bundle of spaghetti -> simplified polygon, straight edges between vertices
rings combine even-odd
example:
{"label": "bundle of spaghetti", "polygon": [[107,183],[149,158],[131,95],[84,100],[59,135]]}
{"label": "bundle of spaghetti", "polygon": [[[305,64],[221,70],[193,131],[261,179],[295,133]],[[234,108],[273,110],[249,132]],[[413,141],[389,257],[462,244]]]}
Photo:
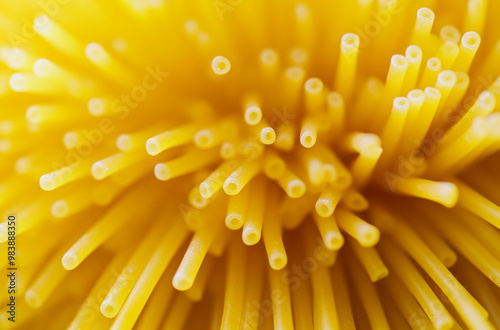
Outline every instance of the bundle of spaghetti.
{"label": "bundle of spaghetti", "polygon": [[497,167],[500,157],[500,2],[496,0],[441,1],[369,0],[343,1],[182,1],[178,0],[37,1],[0,2],[0,161],[0,268],[17,273],[15,279],[2,277],[0,329],[432,329],[500,329],[500,178]]}

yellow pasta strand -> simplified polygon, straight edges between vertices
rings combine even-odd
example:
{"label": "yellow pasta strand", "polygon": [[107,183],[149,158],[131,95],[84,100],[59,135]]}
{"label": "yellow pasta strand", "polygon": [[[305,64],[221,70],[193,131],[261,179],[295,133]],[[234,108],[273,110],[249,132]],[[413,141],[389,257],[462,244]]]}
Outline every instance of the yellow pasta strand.
{"label": "yellow pasta strand", "polygon": [[146,196],[145,191],[149,191],[152,183],[148,183],[136,188],[131,192],[111,209],[101,218],[76,242],[71,247],[64,255],[62,259],[62,264],[65,269],[70,270],[74,269],[108,238],[120,228],[125,225],[141,213],[140,209],[136,209],[132,212],[122,206],[133,204],[150,205],[156,200]]}
{"label": "yellow pasta strand", "polygon": [[480,34],[483,32],[484,28],[487,5],[488,2],[483,0],[469,0],[467,6],[467,10],[465,20],[462,28],[466,31],[474,31]]}
{"label": "yellow pasta strand", "polygon": [[350,246],[368,274],[372,282],[376,282],[386,277],[389,273],[387,268],[381,259],[375,247],[361,247],[358,242],[357,242],[352,239],[348,240]]}
{"label": "yellow pasta strand", "polygon": [[445,266],[448,268],[452,267],[456,262],[458,258],[457,254],[439,234],[434,231],[427,225],[421,221],[417,221],[418,218],[412,217],[412,221],[411,225],[414,230],[421,236],[425,243]]}
{"label": "yellow pasta strand", "polygon": [[300,136],[300,142],[304,147],[309,148],[313,147],[316,142],[317,137],[318,133],[318,126],[317,121],[311,118],[308,118],[303,121]]}
{"label": "yellow pasta strand", "polygon": [[266,153],[264,160],[264,174],[271,179],[277,179],[282,176],[286,169],[286,165],[284,160],[274,151],[270,151]]}
{"label": "yellow pasta strand", "polygon": [[250,189],[244,189],[236,195],[229,197],[229,201],[228,205],[227,214],[225,219],[225,223],[228,228],[232,230],[236,230],[241,228],[244,224],[249,201],[250,193]]}
{"label": "yellow pasta strand", "polygon": [[334,92],[330,92],[327,96],[327,109],[331,123],[330,124],[330,128],[332,136],[336,137],[337,136],[344,131],[345,127],[345,116],[346,118],[345,109],[345,104],[344,99],[340,93]]}
{"label": "yellow pasta strand", "polygon": [[306,81],[304,85],[305,93],[305,107],[309,113],[318,113],[323,106],[324,100],[324,89],[323,82],[318,78],[311,78]]}
{"label": "yellow pasta strand", "polygon": [[262,159],[255,159],[242,164],[235,170],[234,170],[224,182],[223,188],[225,193],[229,195],[235,195],[239,193],[251,179],[257,175],[261,171],[262,167]]}
{"label": "yellow pasta strand", "polygon": [[315,207],[316,213],[322,217],[326,218],[331,216],[334,212],[336,207],[339,202],[342,195],[340,191],[330,188],[328,188],[322,192],[317,201]]}
{"label": "yellow pasta strand", "polygon": [[175,290],[171,285],[170,279],[173,275],[174,267],[169,267],[160,279],[145,307],[144,310],[139,319],[136,326],[139,329],[150,329],[159,327],[163,317],[162,311],[165,311],[171,303]]}
{"label": "yellow pasta strand", "polygon": [[67,272],[61,267],[60,262],[61,255],[64,253],[64,248],[56,252],[44,268],[43,271],[30,286],[26,291],[25,298],[28,305],[33,308],[39,308],[48,299],[50,295],[62,281],[67,274]]}
{"label": "yellow pasta strand", "polygon": [[343,236],[340,232],[335,220],[336,219],[332,216],[325,218],[315,214],[313,216],[319,231],[322,237],[325,247],[331,250],[338,250],[344,245],[344,240]]}
{"label": "yellow pasta strand", "polygon": [[496,205],[492,202],[480,194],[470,187],[459,180],[456,179],[452,181],[457,187],[459,192],[458,205],[463,208],[477,215],[494,226],[500,229],[500,207]]}
{"label": "yellow pasta strand", "polygon": [[275,270],[279,270],[284,268],[288,261],[287,254],[283,242],[281,224],[280,222],[275,220],[278,216],[277,203],[277,191],[272,191],[269,197],[269,206],[265,216],[263,227],[263,237],[266,250],[271,268]]}
{"label": "yellow pasta strand", "polygon": [[162,181],[166,181],[189,173],[204,167],[217,160],[218,154],[210,150],[205,151],[201,150],[195,150],[191,149],[179,157],[164,163],[160,163],[156,164],[154,171],[156,178]]}
{"label": "yellow pasta strand", "polygon": [[162,329],[182,329],[188,317],[191,308],[194,303],[185,296],[185,295],[178,293],[175,298],[172,307],[169,312],[165,319]]}
{"label": "yellow pasta strand", "polygon": [[242,280],[245,278],[247,259],[245,250],[241,243],[234,239],[230,247],[229,261],[226,266],[227,278],[225,284],[224,308],[221,325],[221,328],[227,329],[238,328],[241,320],[240,317],[243,307],[244,291],[244,286],[240,285]]}
{"label": "yellow pasta strand", "polygon": [[408,61],[408,68],[405,76],[403,86],[403,90],[402,88],[403,93],[407,92],[416,87],[416,85],[420,69],[422,58],[422,51],[420,47],[415,45],[411,45],[406,49],[405,56]]}
{"label": "yellow pasta strand", "polygon": [[457,202],[459,194],[457,188],[453,183],[447,182],[436,182],[424,179],[416,178],[408,178],[404,179],[398,180],[393,187],[396,192],[403,194],[426,199],[439,203],[450,208],[454,206]]}
{"label": "yellow pasta strand", "polygon": [[[323,166],[323,170],[327,176],[327,180],[331,183],[332,187],[342,190],[350,186],[352,182],[352,174],[348,171],[346,167],[340,160],[336,154],[327,148],[323,145],[318,145],[314,147],[325,164]],[[332,171],[336,175],[329,175]]]}
{"label": "yellow pasta strand", "polygon": [[373,246],[379,241],[380,233],[378,229],[372,225],[371,225],[344,208],[339,208],[336,213],[337,217],[336,217],[339,227],[345,231],[351,236],[358,241],[361,246],[365,247],[369,247]]}
{"label": "yellow pasta strand", "polygon": [[360,37],[353,33],[348,33],[341,36],[340,53],[337,69],[338,71],[336,75],[335,87],[344,98],[349,99],[352,93],[356,71],[358,52],[360,41]]}
{"label": "yellow pasta strand", "polygon": [[264,276],[263,267],[264,265],[257,254],[253,254],[249,256],[249,277],[253,279],[246,288],[244,306],[243,304],[242,321],[242,329],[249,330],[257,329],[262,322],[261,321],[259,311],[261,302],[262,288],[264,284]]}
{"label": "yellow pasta strand", "polygon": [[[46,15],[40,15],[34,20],[42,21],[46,22],[42,28],[35,28],[35,30],[39,35],[50,43],[59,50],[71,56],[77,57],[81,57],[84,52],[84,45],[72,35],[65,30],[61,26]],[[35,23],[35,27],[37,26]]]}
{"label": "yellow pasta strand", "polygon": [[440,262],[431,251],[418,237],[405,226],[399,224],[394,236],[397,241],[427,273],[443,291],[452,303],[467,324],[472,327],[479,326],[485,329],[492,329],[491,324],[485,319],[487,314],[478,304],[476,300],[468,293]]}
{"label": "yellow pasta strand", "polygon": [[377,135],[361,133],[356,133],[349,142],[350,147],[359,152],[359,156],[352,163],[350,168],[353,178],[353,183],[359,188],[364,188],[370,180],[383,151],[380,139]]}
{"label": "yellow pasta strand", "polygon": [[61,186],[77,180],[82,178],[88,175],[87,165],[83,162],[74,166],[66,166],[52,172],[42,175],[39,182],[40,186],[43,190],[50,191],[55,189]]}
{"label": "yellow pasta strand", "polygon": [[262,110],[261,110],[259,102],[253,97],[248,99],[245,103],[244,108],[244,118],[246,123],[250,125],[257,125],[262,119]]}
{"label": "yellow pasta strand", "polygon": [[199,189],[200,194],[204,198],[209,198],[215,194],[222,189],[224,182],[227,178],[238,166],[239,162],[234,160],[230,160],[222,163],[200,184]]}
{"label": "yellow pasta strand", "polygon": [[197,123],[190,123],[164,132],[154,136],[150,138],[146,141],[146,149],[149,154],[153,156],[157,155],[162,152],[170,148],[186,144],[192,140],[195,134],[200,128],[201,124]]}
{"label": "yellow pasta strand", "polygon": [[123,269],[121,273],[100,306],[101,313],[108,318],[114,318],[118,313],[135,283],[132,279],[139,276],[138,275],[142,272],[147,260],[146,257],[159,241],[160,236],[166,229],[165,223],[160,223],[159,225],[153,228],[143,240]]}
{"label": "yellow pasta strand", "polygon": [[438,57],[431,57],[427,62],[422,75],[420,79],[418,87],[421,89],[428,87],[434,86],[437,80],[438,75],[443,68],[441,61]]}
{"label": "yellow pasta strand", "polygon": [[98,161],[93,164],[91,169],[92,175],[96,180],[101,180],[111,175],[132,165],[145,156],[142,152],[126,153],[120,152],[104,159]]}
{"label": "yellow pasta strand", "polygon": [[172,283],[177,290],[184,291],[191,288],[207,252],[215,237],[222,226],[222,223],[214,224],[207,221],[198,231],[196,231],[185,254],[183,259],[173,278]]}
{"label": "yellow pasta strand", "polygon": [[342,264],[338,263],[332,268],[331,275],[332,273],[332,287],[335,293],[335,300],[337,311],[339,318],[339,323],[340,329],[344,330],[355,329],[355,323],[352,311],[348,288],[343,269]]}
{"label": "yellow pasta strand", "polygon": [[383,150],[378,166],[381,171],[386,168],[387,164],[392,158],[397,149],[397,142],[402,133],[408,112],[410,108],[410,101],[405,97],[396,97],[393,102],[393,107],[390,115],[381,135],[381,143]]}
{"label": "yellow pasta strand", "polygon": [[[395,97],[401,93],[402,88],[404,80],[408,67],[408,61],[405,56],[399,55],[394,55],[391,59],[390,67],[387,75],[385,88],[384,91],[384,96],[381,105],[383,109],[389,107]],[[379,131],[383,124],[387,118],[387,115],[383,115],[377,116],[370,126],[372,130]]]}
{"label": "yellow pasta strand", "polygon": [[51,207],[51,211],[52,215],[56,218],[65,218],[77,213],[91,206],[93,201],[92,202],[91,196],[82,197],[78,195],[71,195],[63,199],[60,199],[54,202]]}
{"label": "yellow pasta strand", "polygon": [[430,127],[433,120],[436,114],[437,109],[439,104],[441,100],[441,94],[439,90],[435,88],[431,87],[426,87],[424,91],[425,96],[423,105],[421,110],[414,121],[414,124],[411,129],[407,136],[409,143],[413,143],[413,149],[419,148]]}
{"label": "yellow pasta strand", "polygon": [[[300,329],[304,328],[308,329],[313,328],[313,314],[311,285],[308,277],[304,277],[304,281],[300,276],[298,281],[294,281],[287,276],[286,281],[289,281],[292,298],[292,308],[295,328]],[[291,253],[291,267],[293,267],[300,264],[302,255],[300,257],[298,253]],[[296,248],[293,252],[297,252]]]}
{"label": "yellow pasta strand", "polygon": [[[450,224],[453,224],[447,216],[443,216],[442,210],[438,209],[433,209],[433,213],[439,215],[439,218],[442,222],[435,220],[435,215],[434,218],[433,225],[437,227],[445,238],[460,252],[484,274],[499,287],[500,285],[500,261],[483,246],[480,241],[476,240],[465,228],[456,225],[450,226]],[[468,241],[469,248],[465,249],[463,244],[459,244],[458,242],[463,242]],[[424,211],[428,215],[428,211]],[[443,226],[443,224],[447,224],[447,226]]]}
{"label": "yellow pasta strand", "polygon": [[415,25],[413,33],[411,38],[411,42],[418,45],[424,45],[428,38],[431,31],[435,16],[433,11],[428,8],[420,8],[417,12],[417,16]]}
{"label": "yellow pasta strand", "polygon": [[447,70],[451,69],[459,53],[459,47],[455,42],[451,41],[446,41],[441,45],[437,54],[436,57],[440,59],[442,69]]}
{"label": "yellow pasta strand", "polygon": [[381,244],[381,249],[393,271],[397,274],[399,278],[418,301],[436,329],[450,329],[455,322],[443,304],[439,300],[423,278],[415,267],[406,256],[389,244]]}
{"label": "yellow pasta strand", "polygon": [[449,41],[453,42],[457,45],[460,41],[460,32],[455,26],[451,25],[445,25],[440,29],[440,33],[439,34],[442,40],[446,42]]}
{"label": "yellow pasta strand", "polygon": [[215,124],[201,130],[195,133],[194,138],[194,144],[198,147],[202,149],[208,149],[213,147],[222,143],[224,139],[234,137],[237,128],[234,120],[227,119],[219,122]]}
{"label": "yellow pasta strand", "polygon": [[273,313],[274,329],[294,329],[292,314],[291,298],[288,283],[282,280],[285,270],[279,270],[269,269],[269,284],[271,292],[271,296],[273,307]]}
{"label": "yellow pasta strand", "polygon": [[[111,320],[107,319],[96,310],[94,305],[102,300],[101,294],[109,289],[109,282],[116,279],[116,270],[124,266],[130,254],[130,250],[124,250],[114,258],[96,282],[86,299],[71,322],[68,328],[73,330],[78,329],[90,329],[97,323],[96,319],[106,322],[105,325],[109,328]],[[92,318],[88,317],[93,314]]]}
{"label": "yellow pasta strand", "polygon": [[[338,317],[335,306],[335,302],[332,287],[331,280],[327,269],[323,264],[318,264],[317,268],[311,274],[311,278],[313,297],[313,306],[314,324],[315,328],[339,329]],[[308,239],[306,243],[308,246],[308,251],[311,253],[313,249],[314,240],[310,240]]]}
{"label": "yellow pasta strand", "polygon": [[398,278],[391,278],[391,281],[383,281],[384,287],[392,296],[397,306],[404,316],[410,326],[417,328],[426,329],[432,329],[432,325],[429,319],[426,315],[422,309],[418,304],[416,300],[404,286]]}
{"label": "yellow pasta strand", "polygon": [[375,287],[359,264],[352,258],[347,258],[347,264],[349,271],[349,275],[353,278],[354,286],[357,292],[367,316],[371,327],[378,329],[390,329],[388,322],[383,311],[381,302]]}
{"label": "yellow pasta strand", "polygon": [[303,181],[299,178],[291,171],[288,168],[278,180],[277,180],[279,184],[290,198],[299,198],[304,195],[305,191],[306,191],[306,187]]}
{"label": "yellow pasta strand", "polygon": [[266,203],[266,186],[262,179],[258,179],[253,187],[252,192],[254,192],[250,199],[244,224],[242,232],[242,238],[243,242],[247,245],[255,245],[260,241],[262,233],[262,229],[264,218],[265,207]]}
{"label": "yellow pasta strand", "polygon": [[500,303],[498,298],[492,289],[491,283],[476,270],[468,264],[462,261],[459,265],[457,265],[461,272],[462,276],[464,276],[468,283],[471,287],[471,291],[477,296],[480,303],[485,306],[488,306],[489,316],[490,321],[494,324],[495,328],[499,326],[500,322],[499,316],[497,312],[499,311]]}
{"label": "yellow pasta strand", "polygon": [[111,329],[132,329],[154,288],[168,264],[181,244],[187,236],[187,231],[184,224],[179,221],[175,221],[151,256],[144,270],[115,320]]}
{"label": "yellow pasta strand", "polygon": [[457,71],[468,72],[472,61],[478,49],[481,42],[480,36],[474,31],[471,31],[464,34],[461,40],[460,46],[460,50],[456,60],[452,68]]}

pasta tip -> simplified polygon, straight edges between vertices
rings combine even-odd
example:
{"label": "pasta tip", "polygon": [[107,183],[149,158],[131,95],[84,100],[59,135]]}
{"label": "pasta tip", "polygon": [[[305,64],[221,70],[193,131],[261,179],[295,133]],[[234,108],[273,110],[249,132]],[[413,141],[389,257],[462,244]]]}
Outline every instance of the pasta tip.
{"label": "pasta tip", "polygon": [[240,183],[237,179],[233,178],[228,178],[224,183],[223,185],[223,189],[226,194],[230,195],[234,195],[238,194],[241,190],[242,188]]}
{"label": "pasta tip", "polygon": [[468,49],[476,49],[478,48],[481,41],[481,37],[475,32],[473,31],[469,31],[463,35],[461,43],[462,46]]}
{"label": "pasta tip", "polygon": [[273,144],[276,140],[276,133],[274,129],[270,127],[266,127],[262,129],[260,133],[260,139],[262,143],[266,145],[270,145]]}
{"label": "pasta tip", "polygon": [[68,205],[65,201],[61,200],[54,202],[52,206],[51,207],[51,211],[52,215],[56,218],[61,218],[65,217],[68,213],[69,209]]}
{"label": "pasta tip", "polygon": [[228,228],[232,230],[236,230],[240,229],[243,225],[244,221],[243,222],[243,218],[241,215],[232,213],[233,214],[228,214],[225,220],[225,223]]}
{"label": "pasta tip", "polygon": [[102,162],[100,161],[93,163],[91,170],[92,176],[97,180],[101,180],[107,177],[108,175],[109,168]]}
{"label": "pasta tip", "polygon": [[313,147],[316,142],[316,138],[312,132],[305,132],[301,135],[300,140],[301,143],[304,147],[309,148]]}
{"label": "pasta tip", "polygon": [[242,239],[245,245],[251,246],[254,245],[258,243],[261,237],[261,235],[259,231],[253,228],[248,228],[248,227],[243,229],[242,235]]}
{"label": "pasta tip", "polygon": [[171,173],[168,166],[165,164],[159,163],[161,164],[157,164],[154,169],[154,173],[156,177],[157,178],[162,181],[165,181],[171,178]]}
{"label": "pasta tip", "polygon": [[146,149],[148,153],[149,154],[153,156],[158,155],[160,152],[161,148],[158,142],[155,138],[151,138],[147,140],[146,145]]}
{"label": "pasta tip", "polygon": [[90,114],[97,117],[102,115],[105,113],[106,109],[106,101],[102,98],[98,98],[94,97],[89,100],[87,104],[87,107]]}
{"label": "pasta tip", "polygon": [[325,236],[325,244],[328,249],[333,250],[339,250],[344,244],[344,240],[343,236],[338,233],[334,232],[328,232]]}
{"label": "pasta tip", "polygon": [[359,243],[364,247],[371,247],[375,246],[378,242],[380,237],[380,232],[378,228],[371,226],[362,226],[359,230]]}
{"label": "pasta tip", "polygon": [[28,83],[25,75],[21,73],[16,73],[10,76],[9,82],[10,88],[14,91],[18,92],[22,92],[26,91],[28,87]]}
{"label": "pasta tip", "polygon": [[103,316],[107,317],[108,318],[115,318],[119,311],[119,307],[118,309],[113,302],[110,302],[108,298],[105,298],[105,299],[100,306],[100,310]]}
{"label": "pasta tip", "polygon": [[288,196],[292,198],[299,198],[305,194],[306,188],[304,182],[300,180],[296,179],[289,181],[286,192],[287,192]]}
{"label": "pasta tip", "polygon": [[278,252],[273,252],[269,257],[270,264],[271,268],[275,270],[279,270],[283,269],[286,265],[287,263],[287,259],[286,255],[284,255]]}
{"label": "pasta tip", "polygon": [[185,291],[191,288],[193,284],[189,277],[186,276],[181,274],[177,274],[173,277],[172,284],[176,289],[181,291]]}
{"label": "pasta tip", "polygon": [[41,301],[38,294],[35,291],[31,290],[27,290],[25,294],[25,300],[28,305],[33,308],[37,308],[40,307],[41,303]]}
{"label": "pasta tip", "polygon": [[199,190],[200,193],[203,198],[209,198],[213,195],[214,191],[213,190],[208,183],[204,182],[203,181],[200,185]]}
{"label": "pasta tip", "polygon": [[432,22],[434,20],[435,16],[434,12],[431,9],[427,8],[423,7],[425,8],[420,8],[417,12],[417,19],[419,20],[426,21],[430,21]]}
{"label": "pasta tip", "polygon": [[222,75],[226,74],[230,71],[231,67],[231,64],[228,59],[222,56],[217,56],[213,59],[212,64],[212,68],[214,72],[218,75]]}
{"label": "pasta tip", "polygon": [[62,259],[62,266],[67,270],[72,270],[76,268],[79,264],[80,262],[78,256],[73,253],[69,252],[65,253]]}
{"label": "pasta tip", "polygon": [[245,110],[245,121],[250,125],[256,125],[261,121],[262,117],[262,112],[258,107],[252,106],[254,107],[250,107]]}
{"label": "pasta tip", "polygon": [[451,208],[455,206],[458,200],[459,192],[457,187],[455,184],[447,182],[442,182],[444,183],[440,183],[439,191],[438,193],[439,197],[440,197],[438,201],[442,203],[445,207]]}
{"label": "pasta tip", "polygon": [[316,212],[321,216],[326,218],[327,217],[331,216],[333,213],[334,209],[330,201],[322,199],[319,199],[316,203],[315,208],[316,206]]}
{"label": "pasta tip", "polygon": [[52,176],[48,174],[45,174],[40,177],[39,183],[41,188],[46,191],[50,191],[55,189],[57,187],[56,182]]}

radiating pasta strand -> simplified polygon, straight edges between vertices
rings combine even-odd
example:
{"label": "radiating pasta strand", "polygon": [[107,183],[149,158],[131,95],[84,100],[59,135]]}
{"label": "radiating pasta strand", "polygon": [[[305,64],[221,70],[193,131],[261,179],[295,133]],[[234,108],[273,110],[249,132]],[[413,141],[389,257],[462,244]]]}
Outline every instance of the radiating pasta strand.
{"label": "radiating pasta strand", "polygon": [[115,330],[120,329],[132,329],[147,301],[163,273],[187,235],[187,231],[184,224],[180,221],[176,220],[169,229],[149,260],[146,267],[128,297],[120,312],[116,318],[111,329]]}

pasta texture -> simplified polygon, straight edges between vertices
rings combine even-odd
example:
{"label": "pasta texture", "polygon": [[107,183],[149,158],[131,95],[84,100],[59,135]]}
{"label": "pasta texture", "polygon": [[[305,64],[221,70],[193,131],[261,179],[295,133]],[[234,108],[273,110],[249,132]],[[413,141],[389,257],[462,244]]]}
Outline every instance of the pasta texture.
{"label": "pasta texture", "polygon": [[20,0],[0,2],[0,269],[15,267],[15,280],[1,276],[0,329],[227,329],[439,329],[500,329],[500,0],[292,0],[105,0]]}

